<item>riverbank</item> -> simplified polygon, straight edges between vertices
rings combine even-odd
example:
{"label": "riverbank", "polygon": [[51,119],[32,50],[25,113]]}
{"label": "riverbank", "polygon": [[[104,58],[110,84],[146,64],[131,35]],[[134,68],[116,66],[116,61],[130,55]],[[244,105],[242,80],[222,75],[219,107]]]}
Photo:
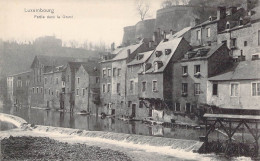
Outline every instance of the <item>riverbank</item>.
{"label": "riverbank", "polygon": [[6,161],[11,160],[65,160],[90,160],[88,161],[97,160],[104,161],[108,160],[123,161],[131,161],[130,157],[125,154],[124,153],[108,149],[102,149],[96,146],[89,146],[85,144],[71,144],[59,142],[49,138],[45,137],[33,137],[27,136],[17,137],[9,136],[11,137],[1,140],[1,154],[0,160]]}

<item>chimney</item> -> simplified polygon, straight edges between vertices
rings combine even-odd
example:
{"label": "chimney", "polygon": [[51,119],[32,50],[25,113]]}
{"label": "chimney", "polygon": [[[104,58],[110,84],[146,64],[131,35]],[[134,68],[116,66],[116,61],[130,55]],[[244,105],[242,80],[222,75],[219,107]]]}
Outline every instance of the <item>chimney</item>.
{"label": "chimney", "polygon": [[111,45],[111,51],[114,51],[115,49],[115,45],[114,41]]}
{"label": "chimney", "polygon": [[170,31],[171,36],[172,35],[174,34],[174,33],[172,29]]}
{"label": "chimney", "polygon": [[200,19],[199,18],[195,18],[195,26],[199,24],[200,23]]}
{"label": "chimney", "polygon": [[131,51],[129,48],[127,51],[127,56],[130,57]]}
{"label": "chimney", "polygon": [[228,15],[232,15],[237,11],[237,7],[229,7],[228,10]]}
{"label": "chimney", "polygon": [[163,31],[163,39],[166,40],[166,33],[167,32]]}
{"label": "chimney", "polygon": [[226,7],[220,7],[219,5],[217,12],[217,20],[224,19],[226,16]]}
{"label": "chimney", "polygon": [[159,42],[161,39],[161,31],[159,27],[158,29],[158,36]]}

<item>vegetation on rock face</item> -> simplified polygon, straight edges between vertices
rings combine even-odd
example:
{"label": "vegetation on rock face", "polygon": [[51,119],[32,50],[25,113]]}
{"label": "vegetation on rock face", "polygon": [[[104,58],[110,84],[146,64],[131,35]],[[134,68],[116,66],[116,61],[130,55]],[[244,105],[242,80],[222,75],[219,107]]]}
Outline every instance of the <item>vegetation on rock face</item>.
{"label": "vegetation on rock face", "polygon": [[110,160],[119,161],[130,161],[131,159],[125,154],[121,152],[115,151],[108,149],[102,149],[99,147],[93,146],[89,146],[82,144],[71,144],[59,142],[45,137],[11,137],[10,138],[1,140],[1,153],[0,160],[6,161],[13,160],[90,160],[88,161],[96,160],[105,161]]}

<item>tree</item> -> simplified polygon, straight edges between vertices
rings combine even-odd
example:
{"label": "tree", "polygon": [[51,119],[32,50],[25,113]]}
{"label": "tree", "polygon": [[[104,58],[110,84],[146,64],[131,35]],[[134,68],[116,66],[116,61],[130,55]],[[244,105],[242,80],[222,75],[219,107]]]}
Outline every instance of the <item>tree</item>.
{"label": "tree", "polygon": [[161,4],[161,8],[167,8],[172,6],[181,5],[185,5],[189,4],[189,0],[164,0]]}
{"label": "tree", "polygon": [[144,19],[145,19],[150,8],[150,5],[147,1],[143,0],[136,0],[136,9],[141,19],[142,22]]}

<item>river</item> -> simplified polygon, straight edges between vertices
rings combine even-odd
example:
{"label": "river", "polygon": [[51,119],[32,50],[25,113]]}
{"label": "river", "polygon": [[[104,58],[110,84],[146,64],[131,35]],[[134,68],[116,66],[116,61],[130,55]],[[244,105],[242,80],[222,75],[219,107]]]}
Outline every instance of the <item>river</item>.
{"label": "river", "polygon": [[[161,148],[163,153],[164,149],[160,147],[161,143],[163,146],[168,143],[167,139],[160,139],[157,137],[170,138],[174,139],[169,141],[178,140],[173,144],[177,146],[171,150],[177,151],[173,149],[184,147],[186,147],[181,144],[193,144],[199,140],[199,136],[204,135],[205,129],[193,128],[183,126],[171,128],[164,127],[160,125],[156,125],[154,126],[142,123],[141,121],[123,121],[118,119],[110,118],[102,118],[98,116],[88,115],[81,115],[50,110],[37,109],[33,108],[21,107],[16,107],[4,105],[0,108],[0,112],[18,116],[24,119],[29,123],[32,124],[49,126],[58,127],[62,127],[76,129],[81,129],[89,131],[105,131],[117,133],[120,135],[113,135],[113,137],[123,137],[119,133],[130,134],[137,134],[130,137],[123,138],[123,140],[130,139],[131,142],[135,141],[139,143],[142,142],[147,143],[151,146],[153,144],[157,146],[159,145],[158,150]],[[226,160],[226,158],[212,154],[206,157],[212,158],[209,160]],[[210,135],[216,138],[220,136],[217,132]],[[141,135],[150,136],[154,136],[154,139],[149,138],[140,136]],[[192,151],[188,152],[192,154]]]}

